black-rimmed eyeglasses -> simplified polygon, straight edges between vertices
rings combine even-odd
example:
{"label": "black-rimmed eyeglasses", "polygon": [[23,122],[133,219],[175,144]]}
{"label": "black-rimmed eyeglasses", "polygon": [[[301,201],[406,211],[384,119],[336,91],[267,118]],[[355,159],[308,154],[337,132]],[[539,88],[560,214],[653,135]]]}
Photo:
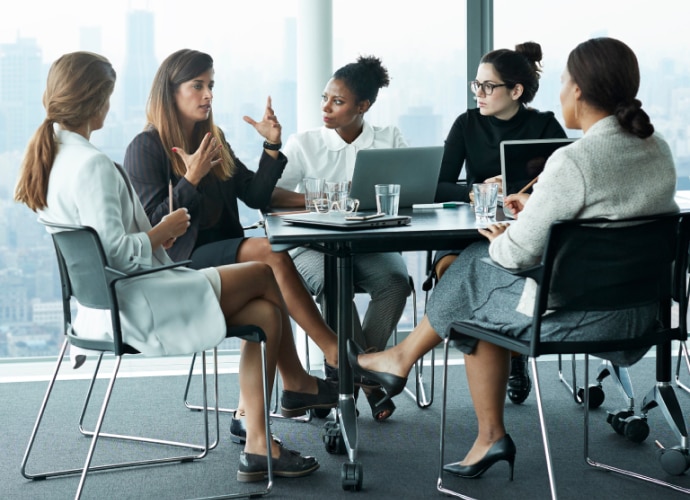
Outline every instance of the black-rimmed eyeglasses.
{"label": "black-rimmed eyeglasses", "polygon": [[486,96],[491,96],[495,88],[507,86],[508,85],[504,83],[500,84],[489,82],[481,82],[474,80],[469,82],[470,88],[473,93],[477,94],[480,88]]}

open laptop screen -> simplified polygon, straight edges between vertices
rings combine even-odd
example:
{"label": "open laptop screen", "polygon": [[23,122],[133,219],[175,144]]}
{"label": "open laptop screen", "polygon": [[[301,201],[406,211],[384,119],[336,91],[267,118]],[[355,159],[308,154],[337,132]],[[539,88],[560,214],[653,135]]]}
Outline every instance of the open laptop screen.
{"label": "open laptop screen", "polygon": [[443,146],[366,149],[357,152],[351,186],[351,197],[359,199],[359,211],[376,210],[375,184],[397,184],[401,185],[399,204],[399,208],[408,208],[415,204],[433,203],[435,196],[443,153]]}
{"label": "open laptop screen", "polygon": [[[549,156],[557,149],[566,145],[570,144],[576,140],[571,138],[553,139],[517,140],[501,142],[500,147],[501,171],[503,196],[516,193],[541,173]],[[504,208],[506,215],[512,218],[512,213]]]}

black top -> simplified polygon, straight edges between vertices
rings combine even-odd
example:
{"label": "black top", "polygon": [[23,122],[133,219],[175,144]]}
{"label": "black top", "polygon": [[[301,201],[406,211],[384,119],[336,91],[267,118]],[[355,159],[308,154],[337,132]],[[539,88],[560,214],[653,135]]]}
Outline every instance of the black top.
{"label": "black top", "polygon": [[[469,186],[476,182],[482,182],[486,179],[500,174],[500,142],[507,140],[558,138],[565,138],[566,134],[552,112],[543,112],[521,106],[517,114],[509,120],[502,120],[492,116],[482,116],[478,108],[471,109],[460,115],[453,124],[445,142],[444,152],[435,201],[469,201]],[[464,164],[465,168],[466,183],[457,183]]]}
{"label": "black top", "polygon": [[192,252],[201,242],[197,241],[200,233],[204,233],[203,243],[208,243],[211,235],[223,239],[243,237],[244,233],[240,220],[237,201],[241,200],[250,208],[262,209],[269,206],[272,192],[287,163],[287,159],[281,152],[276,160],[263,151],[257,172],[251,171],[235,156],[228,144],[224,143],[233,156],[236,167],[232,177],[222,181],[209,172],[196,188],[183,177],[177,177],[172,171],[172,163],[167,155],[157,130],[150,128],[136,136],[127,148],[124,161],[124,166],[152,225],[156,225],[169,211],[168,181],[172,177],[173,189],[173,208],[187,207],[191,217],[190,227],[184,235],[178,238],[168,252],[171,258],[176,261],[188,259]]}

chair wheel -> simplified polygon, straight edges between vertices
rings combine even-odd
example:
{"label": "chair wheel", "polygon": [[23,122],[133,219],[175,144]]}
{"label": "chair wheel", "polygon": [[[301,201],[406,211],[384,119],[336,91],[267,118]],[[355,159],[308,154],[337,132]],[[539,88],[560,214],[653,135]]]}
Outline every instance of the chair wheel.
{"label": "chair wheel", "polygon": [[658,450],[659,460],[662,467],[667,474],[678,476],[684,474],[690,467],[690,458],[688,455],[688,449],[682,449],[679,447],[675,447],[671,448],[666,448]]}
{"label": "chair wheel", "polygon": [[624,435],[624,431],[625,427],[624,420],[634,415],[633,411],[625,409],[627,410],[621,410],[614,413],[608,411],[607,418],[607,423],[609,423],[617,434]]}
{"label": "chair wheel", "polygon": [[[601,386],[597,385],[593,385],[588,388],[589,392],[589,409],[595,409],[601,406],[605,399],[605,394]],[[584,404],[584,388],[578,388],[577,395],[577,400],[580,404]]]}
{"label": "chair wheel", "polygon": [[637,416],[630,416],[623,421],[624,429],[623,433],[628,440],[637,443],[641,443],[649,436],[649,426],[645,418]]}
{"label": "chair wheel", "polygon": [[363,480],[363,468],[361,462],[347,462],[343,464],[341,472],[342,489],[348,491],[361,491]]}
{"label": "chair wheel", "polygon": [[341,432],[339,422],[329,421],[325,423],[321,432],[321,436],[325,446],[326,451],[331,454],[345,454],[347,450]]}

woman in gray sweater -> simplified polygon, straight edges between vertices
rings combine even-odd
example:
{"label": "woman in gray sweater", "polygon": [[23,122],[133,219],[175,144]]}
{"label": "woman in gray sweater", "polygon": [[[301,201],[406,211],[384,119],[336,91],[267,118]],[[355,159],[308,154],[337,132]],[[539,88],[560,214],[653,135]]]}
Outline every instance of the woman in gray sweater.
{"label": "woman in gray sweater", "polygon": [[[499,330],[508,335],[524,339],[532,319],[527,311],[532,311],[535,289],[524,279],[480,263],[480,259],[487,256],[506,268],[524,268],[539,262],[544,248],[549,227],[555,220],[598,217],[616,219],[678,211],[674,198],[676,175],[673,159],[667,143],[658,136],[636,97],[640,79],[636,56],[626,44],[612,38],[597,38],[581,43],[570,54],[563,74],[560,97],[563,117],[567,128],[583,130],[584,136],[573,144],[560,149],[551,156],[531,195],[511,195],[504,200],[519,216],[512,225],[495,224],[479,231],[487,240],[470,245],[449,268],[436,287],[425,316],[416,329],[402,343],[382,353],[361,354],[354,342],[349,345],[349,358],[355,372],[380,382],[391,396],[400,392],[415,360],[439,343],[449,323],[460,320]],[[458,347],[464,352],[468,383],[478,421],[478,435],[471,449],[461,461],[443,466],[445,471],[467,478],[478,477],[496,462],[505,460],[510,464],[511,474],[515,456],[515,444],[506,432],[503,419],[510,351],[486,342],[467,339]],[[555,340],[579,335],[578,324],[587,323],[588,335],[610,336],[613,330],[625,335],[627,329],[620,326],[635,322],[651,325],[656,319],[656,307],[650,306],[622,311],[585,313],[559,312],[552,314],[542,327],[542,339]],[[645,353],[617,353],[606,357],[619,365],[631,365]]]}

